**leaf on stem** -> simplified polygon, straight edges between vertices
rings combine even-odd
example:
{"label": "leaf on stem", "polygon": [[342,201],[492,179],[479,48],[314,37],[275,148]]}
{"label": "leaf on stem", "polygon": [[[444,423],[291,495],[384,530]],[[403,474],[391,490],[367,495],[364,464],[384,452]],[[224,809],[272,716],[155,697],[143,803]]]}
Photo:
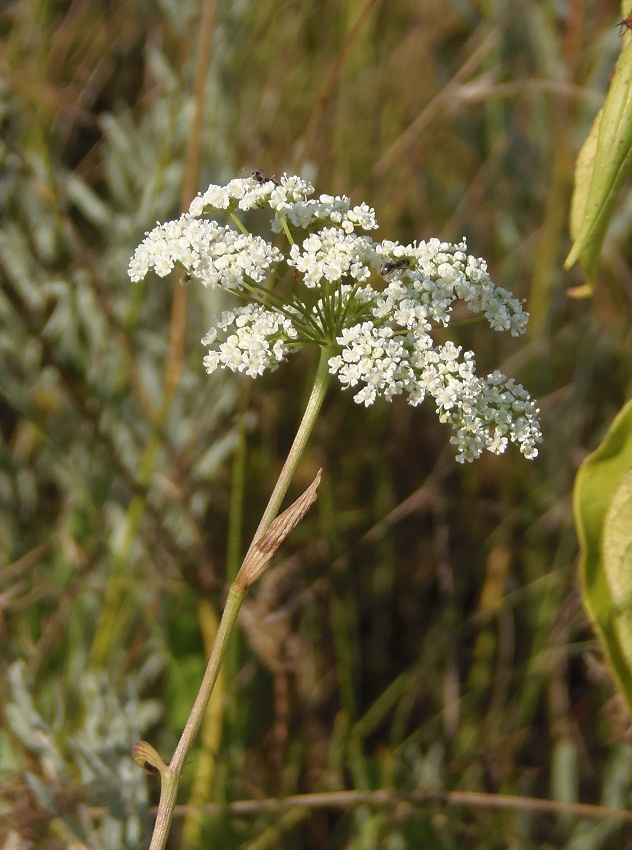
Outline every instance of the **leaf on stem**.
{"label": "leaf on stem", "polygon": [[626,699],[628,707],[632,711],[632,402],[628,402],[617,416],[600,446],[584,460],[577,474],[574,492],[574,507],[575,521],[580,544],[580,572],[583,602],[594,623],[608,663]]}
{"label": "leaf on stem", "polygon": [[271,559],[276,554],[292,531],[302,519],[317,498],[317,489],[321,480],[322,470],[320,468],[314,480],[304,493],[289,507],[272,522],[265,533],[251,545],[235,580],[235,586],[245,590],[251,586],[263,573]]}
{"label": "leaf on stem", "polygon": [[[622,188],[632,171],[632,34],[624,33],[622,49],[603,109],[598,114],[577,160],[574,192],[571,206],[570,229],[574,244],[563,265],[567,269],[580,259],[591,284],[595,280],[601,249],[614,205]],[[583,287],[575,296],[591,292],[591,288]]]}
{"label": "leaf on stem", "polygon": [[133,745],[131,752],[133,760],[141,769],[150,774],[155,775],[162,775],[168,770],[167,766],[153,746],[145,741],[140,741]]}

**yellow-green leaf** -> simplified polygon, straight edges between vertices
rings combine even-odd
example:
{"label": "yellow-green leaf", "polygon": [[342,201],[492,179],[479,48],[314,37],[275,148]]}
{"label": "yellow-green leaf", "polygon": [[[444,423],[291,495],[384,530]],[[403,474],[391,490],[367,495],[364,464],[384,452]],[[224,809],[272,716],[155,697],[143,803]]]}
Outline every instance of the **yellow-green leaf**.
{"label": "yellow-green leaf", "polygon": [[569,221],[571,237],[575,240],[579,236],[586,217],[588,202],[588,198],[597,147],[601,119],[603,110],[601,108],[595,118],[589,133],[579,153],[575,167],[574,184]]}
{"label": "yellow-green leaf", "polygon": [[603,539],[603,555],[604,567],[614,605],[613,614],[615,627],[628,668],[632,669],[632,466],[621,477],[615,489],[606,514]]}
{"label": "yellow-green leaf", "polygon": [[575,175],[575,183],[571,214],[571,233],[574,243],[564,265],[567,269],[580,259],[590,280],[595,278],[601,248],[619,190],[632,172],[632,33],[626,32],[622,38],[622,49],[604,106],[596,117],[588,137],[578,158]]}
{"label": "yellow-green leaf", "polygon": [[632,712],[632,563],[632,402],[628,402],[617,416],[601,444],[582,464],[577,474],[574,491],[574,515],[580,546],[580,572],[583,602],[593,621],[607,660]]}

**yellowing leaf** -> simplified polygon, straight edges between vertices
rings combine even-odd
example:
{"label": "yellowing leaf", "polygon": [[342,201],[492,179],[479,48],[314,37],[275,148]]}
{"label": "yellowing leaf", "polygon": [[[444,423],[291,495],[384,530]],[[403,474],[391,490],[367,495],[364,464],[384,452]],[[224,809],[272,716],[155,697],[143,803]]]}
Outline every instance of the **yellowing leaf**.
{"label": "yellowing leaf", "polygon": [[579,235],[586,218],[588,203],[588,195],[593,171],[602,114],[604,110],[600,109],[595,118],[588,135],[578,155],[575,169],[573,194],[571,204],[569,225],[571,237],[575,240]]}
{"label": "yellowing leaf", "polygon": [[582,464],[577,474],[574,491],[574,517],[580,545],[580,572],[583,602],[592,619],[601,642],[606,658],[632,712],[632,565],[630,561],[632,541],[632,402],[628,402],[619,413],[601,444]]}
{"label": "yellowing leaf", "polygon": [[632,468],[630,468],[621,477],[614,491],[605,519],[603,541],[603,561],[610,591],[614,605],[613,612],[614,624],[627,665],[632,670]]}
{"label": "yellowing leaf", "polygon": [[622,186],[632,172],[632,49],[630,33],[626,33],[622,40],[623,46],[603,109],[598,114],[578,158],[575,175],[575,185],[572,203],[570,228],[574,244],[564,263],[565,268],[569,268],[580,258],[589,278],[593,281],[596,274],[601,248],[615,201]]}

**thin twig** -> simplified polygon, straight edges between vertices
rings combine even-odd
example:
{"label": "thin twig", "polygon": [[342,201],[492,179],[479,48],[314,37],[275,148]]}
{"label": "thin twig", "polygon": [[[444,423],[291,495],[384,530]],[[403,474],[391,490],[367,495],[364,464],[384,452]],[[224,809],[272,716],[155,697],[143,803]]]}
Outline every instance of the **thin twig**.
{"label": "thin twig", "polygon": [[[278,812],[297,807],[313,810],[330,808],[343,809],[361,805],[390,806],[406,803],[417,805],[430,802],[452,806],[456,805],[474,808],[501,809],[556,814],[569,814],[579,818],[595,820],[616,820],[632,822],[632,811],[592,804],[563,802],[541,798],[531,798],[514,795],[501,795],[483,792],[454,791],[444,792],[418,790],[407,792],[400,792],[388,789],[381,789],[372,791],[342,791],[295,795],[282,798],[271,798],[234,801],[225,805],[209,804],[199,807],[180,805],[175,807],[174,816],[182,818],[194,810],[207,815],[218,815],[228,813],[236,815],[255,815],[265,811]],[[95,818],[105,816],[105,807],[90,807],[87,811],[90,816]]]}

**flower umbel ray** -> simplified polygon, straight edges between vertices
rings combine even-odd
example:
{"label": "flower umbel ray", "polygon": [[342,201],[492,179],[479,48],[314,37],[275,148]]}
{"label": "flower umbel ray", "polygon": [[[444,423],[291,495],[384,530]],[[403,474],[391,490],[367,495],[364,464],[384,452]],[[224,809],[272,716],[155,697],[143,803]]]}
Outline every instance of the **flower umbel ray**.
{"label": "flower umbel ray", "polygon": [[[208,350],[203,362],[208,373],[223,367],[255,377],[276,367],[304,345],[324,346],[331,351],[329,370],[345,388],[353,388],[355,402],[369,406],[380,397],[388,400],[403,394],[413,407],[426,399],[433,401],[440,420],[451,425],[459,462],[474,460],[485,450],[500,455],[512,441],[527,459],[535,458],[542,438],[537,405],[522,386],[497,371],[483,377],[476,375],[474,354],[452,343],[435,344],[432,329],[450,324],[454,303],[461,300],[474,315],[486,319],[492,330],[517,336],[525,332],[528,316],[519,300],[491,281],[484,261],[467,254],[465,243],[453,244],[436,239],[404,245],[389,240],[377,242],[365,233],[378,228],[374,211],[365,204],[352,206],[349,198],[323,195],[313,200],[314,187],[299,177],[285,175],[278,181],[263,181],[257,176],[231,180],[226,186],[212,185],[193,200],[187,213],[148,232],[130,261],[129,275],[136,282],[152,270],[163,277],[177,265],[206,286],[225,288],[244,303],[220,314],[202,341]],[[239,214],[256,208],[270,212],[270,239],[252,235],[239,226]],[[224,211],[233,224],[221,224],[212,218]],[[280,235],[285,241],[285,248],[278,247]]]}

